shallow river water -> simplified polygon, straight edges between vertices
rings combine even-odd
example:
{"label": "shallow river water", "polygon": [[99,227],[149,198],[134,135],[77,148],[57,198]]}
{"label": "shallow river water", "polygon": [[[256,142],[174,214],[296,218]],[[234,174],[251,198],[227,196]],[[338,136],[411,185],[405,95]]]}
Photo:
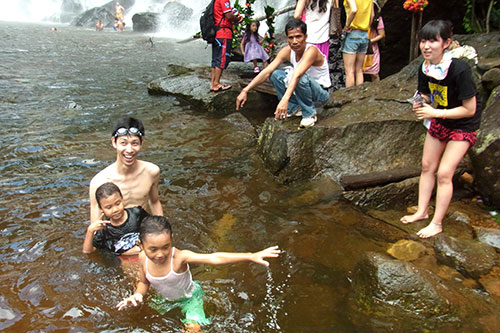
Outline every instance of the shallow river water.
{"label": "shallow river water", "polygon": [[148,37],[140,34],[103,32],[60,26],[57,32],[49,32],[50,26],[0,22],[0,203],[0,329],[12,331],[181,331],[181,312],[176,310],[160,315],[148,306],[148,300],[140,307],[117,312],[115,305],[135,289],[129,268],[111,255],[96,253],[89,256],[80,253],[88,221],[88,184],[93,175],[115,160],[115,152],[110,143],[110,132],[115,120],[122,115],[132,115],[144,120],[147,138],[139,157],[161,167],[160,197],[165,214],[173,222],[175,246],[198,251],[255,251],[277,244],[284,252],[267,268],[247,263],[224,266],[192,266],[194,279],[199,281],[206,293],[204,310],[213,319],[205,332],[296,332],[359,331],[364,324],[351,321],[347,308],[351,271],[360,256],[368,250],[382,251],[385,245],[368,240],[351,227],[364,216],[349,204],[330,197],[319,200],[308,200],[306,186],[280,186],[264,169],[253,148],[234,139],[235,125],[216,118],[170,97],[148,96],[146,84],[161,75],[168,63],[208,65],[210,54],[202,42],[181,44],[165,39],[155,39],[155,47],[151,48]]}

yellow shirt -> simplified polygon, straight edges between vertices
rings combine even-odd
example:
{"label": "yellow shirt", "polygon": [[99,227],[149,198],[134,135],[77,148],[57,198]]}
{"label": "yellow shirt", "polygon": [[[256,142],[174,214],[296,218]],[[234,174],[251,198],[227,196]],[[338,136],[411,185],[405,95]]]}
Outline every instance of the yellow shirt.
{"label": "yellow shirt", "polygon": [[[354,29],[367,31],[369,30],[371,10],[372,10],[372,0],[355,0],[356,5],[357,9],[356,15],[350,26],[350,28]],[[347,18],[351,11],[349,5],[346,0],[344,0],[344,5]]]}

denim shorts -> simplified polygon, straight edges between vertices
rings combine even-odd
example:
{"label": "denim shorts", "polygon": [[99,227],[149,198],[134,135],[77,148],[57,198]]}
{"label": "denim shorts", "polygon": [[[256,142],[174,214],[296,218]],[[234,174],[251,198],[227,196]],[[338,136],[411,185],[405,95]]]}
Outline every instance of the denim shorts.
{"label": "denim shorts", "polygon": [[360,30],[353,30],[347,34],[346,38],[342,52],[350,54],[363,53],[367,52],[369,38],[368,40],[368,32]]}

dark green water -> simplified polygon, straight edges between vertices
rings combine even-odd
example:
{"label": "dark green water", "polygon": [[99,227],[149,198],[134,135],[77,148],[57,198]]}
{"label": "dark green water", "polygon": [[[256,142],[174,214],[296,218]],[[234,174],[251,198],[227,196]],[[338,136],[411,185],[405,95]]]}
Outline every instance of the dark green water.
{"label": "dark green water", "polygon": [[238,129],[235,125],[185,105],[173,98],[148,96],[146,84],[161,75],[168,63],[208,65],[211,51],[200,42],[180,44],[164,39],[155,39],[156,47],[151,49],[146,36],[128,33],[97,32],[61,26],[54,34],[49,26],[0,22],[0,186],[0,329],[11,331],[178,331],[182,328],[180,311],[159,315],[147,305],[121,312],[115,310],[116,304],[134,290],[134,280],[114,257],[100,254],[83,255],[81,248],[88,221],[88,185],[91,177],[116,159],[109,137],[114,121],[122,115],[133,115],[144,120],[147,134],[140,157],[161,167],[160,196],[165,213],[173,223],[176,247],[199,251],[256,251],[277,243],[284,251],[280,258],[273,260],[269,269],[248,263],[217,267],[201,266],[192,267],[194,279],[200,281],[206,293],[205,310],[213,321],[205,332],[304,332],[357,331],[365,324],[351,321],[346,305],[350,287],[350,272],[360,256],[367,250],[383,251],[383,245],[366,239],[353,229],[353,224],[364,216],[348,204],[325,198],[303,185],[286,186],[278,185],[264,169],[252,146],[234,139]]}

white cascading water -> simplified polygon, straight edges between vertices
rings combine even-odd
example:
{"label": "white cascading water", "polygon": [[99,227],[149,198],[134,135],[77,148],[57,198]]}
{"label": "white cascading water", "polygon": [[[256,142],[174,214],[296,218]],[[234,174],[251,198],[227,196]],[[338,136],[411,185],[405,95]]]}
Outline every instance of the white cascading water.
{"label": "white cascading water", "polygon": [[[63,0],[2,0],[0,3],[0,21],[41,22],[46,22],[57,23],[61,22],[60,18],[67,13],[62,12]],[[204,9],[211,0],[180,0],[176,2],[192,9],[193,13],[190,19],[184,24],[176,29],[171,27],[161,27],[155,35],[176,38],[185,38],[199,31],[199,17]],[[126,13],[124,19],[128,27],[132,27],[132,16],[137,13],[142,12],[162,12],[165,4],[176,0],[168,0],[162,3],[154,0],[139,0],[130,8],[126,8]],[[264,14],[264,6],[269,5],[277,9],[294,4],[296,0],[256,0],[253,6],[256,16],[260,16]],[[80,3],[83,12],[94,7],[102,6],[110,1],[108,0],[73,0],[73,3]],[[162,22],[170,22],[169,13],[165,13],[162,17]],[[259,33],[264,34],[267,28],[263,21]],[[244,0],[239,2],[244,5]],[[79,13],[72,14],[76,17]]]}

